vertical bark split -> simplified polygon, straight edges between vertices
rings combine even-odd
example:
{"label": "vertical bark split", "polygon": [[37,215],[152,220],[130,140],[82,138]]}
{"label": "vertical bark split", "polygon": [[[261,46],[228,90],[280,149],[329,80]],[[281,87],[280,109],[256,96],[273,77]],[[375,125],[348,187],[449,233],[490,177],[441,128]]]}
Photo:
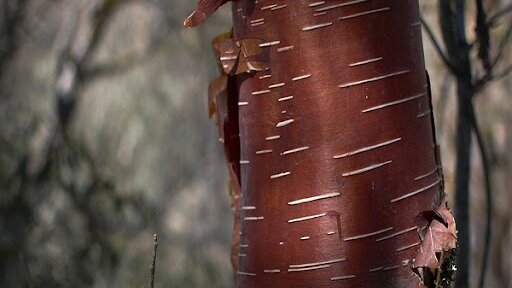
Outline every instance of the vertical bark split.
{"label": "vertical bark split", "polygon": [[239,183],[239,207],[235,206],[235,221],[240,221],[240,233],[235,228],[234,237],[239,243],[233,251],[237,254],[237,287],[412,287],[431,286],[440,281],[439,267],[455,247],[455,226],[444,202],[442,171],[435,139],[429,86],[424,67],[418,4],[416,0],[300,1],[269,1],[239,0],[233,3],[233,39],[226,38],[214,45],[223,75],[216,86],[224,88],[209,91],[229,91],[209,98],[218,106],[223,101],[228,120],[219,118],[233,183]]}

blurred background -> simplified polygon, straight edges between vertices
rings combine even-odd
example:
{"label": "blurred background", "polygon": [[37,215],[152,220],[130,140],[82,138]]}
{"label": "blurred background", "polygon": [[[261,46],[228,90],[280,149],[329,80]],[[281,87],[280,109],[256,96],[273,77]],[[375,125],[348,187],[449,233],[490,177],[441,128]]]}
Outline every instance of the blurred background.
{"label": "blurred background", "polygon": [[[207,84],[219,74],[210,47],[210,40],[231,28],[229,4],[221,9],[199,28],[184,29],[181,22],[197,5],[193,0],[0,0],[0,287],[147,287],[153,247],[153,234],[158,232],[159,240],[155,287],[233,287],[229,255],[232,221],[224,161],[214,121],[207,117]],[[473,100],[490,157],[494,203],[492,223],[493,231],[487,287],[512,287],[512,169],[512,77],[507,76],[488,84]],[[448,71],[428,38],[424,34],[425,56],[432,83],[438,137],[440,141],[446,182],[446,191],[452,198],[454,189],[456,113],[455,80]],[[473,145],[470,204],[472,260],[470,273],[471,287],[476,287],[482,256],[485,221],[485,200],[482,166],[477,147]],[[440,39],[436,1],[421,0],[423,16]],[[499,39],[511,36],[506,26],[498,23],[491,36]],[[475,16],[468,6],[468,39],[474,38]],[[492,12],[508,4],[508,0],[484,1]],[[512,43],[504,48],[503,67],[512,62]],[[511,16],[503,15],[504,24],[511,22]]]}

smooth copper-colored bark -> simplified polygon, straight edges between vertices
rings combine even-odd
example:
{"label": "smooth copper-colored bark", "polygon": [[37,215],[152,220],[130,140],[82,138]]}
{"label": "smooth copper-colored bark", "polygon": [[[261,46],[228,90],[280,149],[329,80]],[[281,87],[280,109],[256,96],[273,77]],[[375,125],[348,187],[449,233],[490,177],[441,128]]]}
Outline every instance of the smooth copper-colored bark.
{"label": "smooth copper-colored bark", "polygon": [[[417,0],[296,1],[265,1],[239,0],[233,3],[234,32],[232,43],[258,43],[261,54],[245,53],[241,45],[218,59],[233,83],[230,99],[237,98],[239,159],[230,158],[238,170],[236,182],[240,183],[240,226],[238,254],[237,287],[420,287],[424,285],[414,270],[423,276],[424,270],[436,271],[442,263],[436,257],[436,252],[450,251],[455,245],[455,226],[444,203],[442,172],[435,142],[429,87],[425,71]],[[423,265],[413,266],[416,256]],[[425,242],[425,235],[434,236],[430,242]],[[254,69],[251,61],[261,64]]]}

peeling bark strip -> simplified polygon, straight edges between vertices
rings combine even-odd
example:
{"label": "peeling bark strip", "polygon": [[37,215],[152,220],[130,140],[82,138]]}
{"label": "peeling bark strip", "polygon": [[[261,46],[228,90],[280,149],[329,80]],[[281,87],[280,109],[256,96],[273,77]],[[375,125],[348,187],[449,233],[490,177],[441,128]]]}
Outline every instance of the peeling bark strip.
{"label": "peeling bark strip", "polygon": [[[234,27],[232,36],[219,39],[214,44],[222,76],[213,82],[215,95],[210,95],[212,111],[223,114],[217,117],[229,164],[231,180],[238,187],[234,239],[233,253],[238,288],[285,287],[434,287],[443,263],[455,246],[455,226],[444,202],[442,171],[435,139],[431,108],[430,90],[425,73],[420,29],[414,24],[420,22],[417,0],[338,0],[326,1],[304,0],[239,0],[232,3]],[[198,10],[185,22],[186,26],[199,23],[225,1],[201,1]]]}
{"label": "peeling bark strip", "polygon": [[198,25],[202,23],[222,5],[230,0],[198,0],[198,7],[184,22],[184,26],[190,28]]}

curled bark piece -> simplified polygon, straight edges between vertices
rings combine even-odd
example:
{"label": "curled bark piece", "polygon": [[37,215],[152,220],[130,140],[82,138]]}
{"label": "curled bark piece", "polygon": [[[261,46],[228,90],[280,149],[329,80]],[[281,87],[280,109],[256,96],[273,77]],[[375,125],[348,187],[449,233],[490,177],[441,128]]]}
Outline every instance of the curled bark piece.
{"label": "curled bark piece", "polygon": [[[228,32],[220,35],[213,40],[212,45],[214,54],[218,60],[219,68],[221,75],[210,83],[208,91],[208,95],[209,113],[210,117],[216,116],[216,120],[219,132],[219,141],[223,144],[228,171],[229,181],[229,189],[231,201],[231,205],[234,216],[231,252],[231,259],[233,271],[237,271],[240,246],[240,230],[241,200],[240,173],[240,151],[238,113],[238,95],[236,87],[237,76],[228,74],[223,66],[221,58],[228,54],[238,55],[241,54],[241,50],[232,39],[232,33]],[[260,53],[257,50],[257,53],[245,53],[244,55]],[[236,66],[234,63],[231,68]],[[234,279],[236,283],[236,275]]]}
{"label": "curled bark piece", "polygon": [[[248,73],[262,71],[268,69],[269,54],[264,51],[259,45],[264,41],[257,39],[247,39],[236,41],[232,38],[232,32],[227,32],[216,37],[212,42],[213,52],[218,61],[218,68],[222,75],[210,83],[208,93],[208,104],[209,116],[212,117],[219,108],[221,109],[219,117],[227,117],[227,108],[226,99],[222,99],[226,94],[228,75],[232,76],[239,75],[243,73]],[[218,119],[219,123],[223,123],[224,119]],[[221,138],[223,140],[223,132],[220,130]],[[223,107],[216,106],[223,103]]]}
{"label": "curled bark piece", "polygon": [[247,39],[236,41],[232,38],[230,39],[219,40],[213,42],[214,48],[217,52],[220,65],[225,73],[229,75],[238,75],[244,73],[248,73],[262,71],[268,68],[268,53],[264,53],[264,50],[259,45],[264,41],[256,39]]}
{"label": "curled bark piece", "polygon": [[184,22],[184,26],[188,28],[194,27],[202,23],[221,6],[230,0],[199,0],[196,10],[189,15]]}
{"label": "curled bark piece", "polygon": [[422,212],[417,216],[418,232],[422,243],[414,261],[413,267],[426,285],[434,279],[442,271],[438,271],[444,263],[451,255],[456,248],[456,243],[457,239],[456,232],[456,226],[454,218],[449,210],[445,201],[442,201],[441,205],[435,210]]}
{"label": "curled bark piece", "polygon": [[[440,239],[451,221],[439,206],[444,196],[441,164],[435,137],[430,92],[423,61],[418,1],[344,1],[340,3],[297,1],[281,1],[270,3],[266,1],[240,0],[233,2],[233,35],[225,34],[215,40],[213,45],[222,75],[210,87],[210,112],[216,114],[226,155],[232,185],[240,185],[231,189],[235,217],[232,252],[232,259],[238,288],[280,287],[431,287],[429,283],[440,283],[430,269],[427,256],[418,270],[426,270],[433,281],[426,282],[412,274],[413,262],[421,246],[431,237],[430,247],[422,247],[423,251],[447,250],[454,243]],[[426,211],[419,216],[421,226],[414,221],[421,211]],[[417,228],[423,240],[418,242]]]}
{"label": "curled bark piece", "polygon": [[[211,82],[208,89],[208,104],[209,116],[210,118],[217,114],[218,114],[217,119],[218,123],[222,123],[225,122],[223,118],[227,117],[227,104],[221,102],[224,98],[225,103],[227,84],[228,76],[223,74]],[[222,140],[224,138],[223,133],[223,129],[219,129],[219,136]],[[219,128],[223,127],[219,124]]]}

